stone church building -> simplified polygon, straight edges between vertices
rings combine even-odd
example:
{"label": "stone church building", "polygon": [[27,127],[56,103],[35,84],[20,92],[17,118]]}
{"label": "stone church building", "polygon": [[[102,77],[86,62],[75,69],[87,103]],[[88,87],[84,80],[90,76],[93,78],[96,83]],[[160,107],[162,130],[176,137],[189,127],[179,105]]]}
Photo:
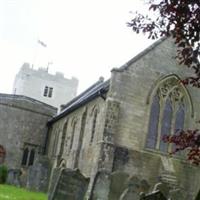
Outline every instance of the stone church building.
{"label": "stone church building", "polygon": [[[200,90],[192,87],[183,85],[180,80],[190,75],[191,71],[183,66],[179,66],[178,62],[175,60],[176,50],[173,42],[169,39],[164,38],[156,42],[131,60],[121,67],[111,71],[111,78],[105,82],[101,79],[77,97],[62,107],[61,113],[51,119],[48,123],[48,143],[46,152],[54,169],[61,167],[74,169],[79,168],[82,174],[90,179],[87,195],[88,199],[108,199],[112,200],[120,198],[121,192],[119,188],[123,188],[123,176],[119,179],[117,185],[110,179],[106,179],[102,185],[100,191],[95,192],[96,177],[99,172],[105,173],[109,176],[118,173],[128,177],[135,176],[140,180],[145,181],[147,190],[160,181],[169,184],[171,188],[180,190],[182,195],[181,199],[192,199],[197,193],[200,188],[200,168],[187,162],[183,153],[179,153],[173,156],[169,156],[169,152],[173,150],[173,146],[162,142],[162,137],[166,134],[173,134],[180,129],[199,128],[200,110]],[[116,196],[111,198],[112,195]]]}
{"label": "stone church building", "polygon": [[56,108],[34,99],[22,95],[0,94],[0,164],[5,163],[9,169],[18,169],[21,167],[27,167],[33,165],[35,160],[38,156],[43,154],[45,147],[46,135],[47,129],[46,122],[56,114],[57,110]]}
{"label": "stone church building", "polygon": [[[59,169],[74,169],[78,168],[83,175],[90,178],[89,185],[84,199],[91,200],[125,200],[123,191],[128,191],[127,187],[137,182],[138,191],[147,193],[152,190],[155,184],[159,182],[166,183],[171,190],[180,192],[179,198],[169,197],[174,200],[193,200],[200,188],[200,167],[188,163],[183,152],[170,157],[169,153],[175,147],[162,142],[162,137],[166,134],[173,134],[181,129],[200,128],[199,120],[200,116],[200,90],[192,87],[183,85],[180,81],[191,74],[190,69],[179,65],[175,59],[176,51],[174,44],[171,39],[163,38],[155,43],[122,66],[112,70],[110,79],[106,81],[101,78],[85,91],[63,106],[61,112],[54,116],[56,110],[52,107],[30,98],[14,95],[0,98],[0,110],[1,114],[0,131],[0,161],[16,168],[32,168],[28,185],[39,183],[34,181],[37,177],[41,178],[44,174],[41,167],[36,161],[32,162],[35,155],[48,159],[51,172],[46,174],[49,178],[50,193],[56,183]],[[13,115],[8,115],[8,108],[20,111]],[[11,151],[11,146],[18,148],[18,152]],[[8,129],[7,123],[12,123],[12,130]],[[20,119],[21,125],[15,122]],[[11,121],[5,121],[9,116]],[[39,182],[44,181],[40,178]]]}

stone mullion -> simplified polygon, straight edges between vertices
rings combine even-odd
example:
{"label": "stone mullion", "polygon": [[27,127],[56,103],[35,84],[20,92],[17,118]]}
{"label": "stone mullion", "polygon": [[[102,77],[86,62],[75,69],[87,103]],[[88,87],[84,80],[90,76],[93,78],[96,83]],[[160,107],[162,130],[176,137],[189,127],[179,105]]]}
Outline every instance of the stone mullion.
{"label": "stone mullion", "polygon": [[26,165],[24,166],[29,166],[29,162],[31,150],[27,147],[28,151],[28,155],[26,161]]}
{"label": "stone mullion", "polygon": [[[176,106],[180,104],[179,103],[177,104],[173,99],[172,101],[172,105],[171,103],[172,107],[172,117],[171,121],[172,119],[171,124],[171,128],[170,135],[174,135],[175,128],[175,124],[177,111],[178,106]],[[171,148],[173,148],[173,144],[170,143],[168,146],[168,152],[170,152],[174,149]]]}

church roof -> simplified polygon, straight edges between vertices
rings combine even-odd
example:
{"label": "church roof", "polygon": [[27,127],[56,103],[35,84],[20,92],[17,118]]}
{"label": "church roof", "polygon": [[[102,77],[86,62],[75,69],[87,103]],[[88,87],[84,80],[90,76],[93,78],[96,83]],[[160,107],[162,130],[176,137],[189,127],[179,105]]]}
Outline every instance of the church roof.
{"label": "church roof", "polygon": [[[82,93],[73,99],[68,103],[64,105],[61,106],[63,109],[59,114],[51,119],[48,123],[48,125],[58,120],[63,117],[72,112],[76,109],[88,102],[99,96],[103,97],[103,93],[104,94],[108,91],[110,84],[110,79],[104,82],[101,77],[100,80],[95,83],[90,87]],[[162,43],[167,37],[163,37],[151,45],[143,51],[137,55],[125,64],[119,68],[114,68],[113,70],[119,71],[123,71],[127,69],[128,67],[148,53]]]}
{"label": "church roof", "polygon": [[95,83],[86,90],[66,104],[61,106],[63,110],[56,116],[51,119],[48,123],[49,124],[50,124],[58,120],[63,117],[72,112],[76,109],[88,102],[96,98],[96,97],[100,97],[104,98],[104,94],[108,91],[109,87],[109,85],[110,79],[106,81],[104,81],[101,77],[100,80]]}
{"label": "church roof", "polygon": [[114,68],[111,70],[118,71],[123,71],[125,70],[131,65],[140,59],[151,51],[159,45],[165,40],[169,37],[162,37],[162,38],[158,40],[151,45],[135,56],[130,60],[126,63],[120,67],[118,68]]}
{"label": "church roof", "polygon": [[34,112],[38,112],[43,113],[47,115],[52,116],[57,112],[57,108],[43,102],[37,100],[30,97],[29,97],[22,95],[10,94],[0,93],[0,104],[15,107],[22,109],[29,110]]}

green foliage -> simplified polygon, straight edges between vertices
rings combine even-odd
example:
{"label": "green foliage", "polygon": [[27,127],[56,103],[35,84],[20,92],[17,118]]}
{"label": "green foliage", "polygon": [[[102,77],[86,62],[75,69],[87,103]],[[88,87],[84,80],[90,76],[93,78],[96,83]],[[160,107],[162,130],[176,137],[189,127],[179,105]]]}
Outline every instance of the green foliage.
{"label": "green foliage", "polygon": [[5,165],[1,165],[0,168],[0,182],[1,184],[5,183],[7,178],[8,172],[8,170],[6,166]]}
{"label": "green foliage", "polygon": [[200,200],[200,191],[199,191],[195,199],[196,200]]}
{"label": "green foliage", "polygon": [[4,184],[2,186],[0,183],[0,200],[47,200],[47,195],[43,193],[29,191],[25,189],[14,187],[16,186],[12,186]]}

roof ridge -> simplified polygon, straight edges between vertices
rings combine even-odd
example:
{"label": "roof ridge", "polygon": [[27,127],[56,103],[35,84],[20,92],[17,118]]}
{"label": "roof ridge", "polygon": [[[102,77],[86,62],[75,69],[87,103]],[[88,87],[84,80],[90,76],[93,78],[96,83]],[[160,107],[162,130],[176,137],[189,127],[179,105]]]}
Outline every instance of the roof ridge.
{"label": "roof ridge", "polygon": [[73,103],[80,98],[84,96],[84,94],[85,94],[89,91],[95,87],[99,84],[105,82],[101,79],[99,80],[93,84],[88,88],[81,93],[77,96],[67,103],[63,105],[61,105],[63,108],[63,110],[71,104]]}
{"label": "roof ridge", "polygon": [[163,37],[156,41],[152,44],[139,53],[123,65],[121,67],[117,68],[114,68],[110,71],[123,71],[128,68],[128,67],[139,59],[141,58],[153,49],[159,45],[169,37],[166,36],[164,37]]}
{"label": "roof ridge", "polygon": [[7,97],[5,96],[15,98],[20,98],[20,97],[24,99],[25,100],[29,100],[33,102],[37,102],[46,106],[50,107],[54,109],[58,109],[57,108],[53,106],[38,100],[31,97],[30,97],[23,95],[12,94],[0,93],[0,98],[3,97]]}
{"label": "roof ridge", "polygon": [[[69,104],[67,104],[68,106],[66,107],[59,113],[50,120],[48,121],[48,125],[57,120],[61,118],[67,114],[71,112],[75,109],[76,109],[82,105],[83,105],[87,102],[90,101],[95,98],[102,95],[102,94],[107,92],[108,91],[109,83],[110,79],[109,79],[105,81],[99,81],[92,85],[94,87],[90,87],[85,91],[88,91],[75,100]],[[85,96],[83,95],[85,94]],[[95,87],[96,86],[98,87]]]}

